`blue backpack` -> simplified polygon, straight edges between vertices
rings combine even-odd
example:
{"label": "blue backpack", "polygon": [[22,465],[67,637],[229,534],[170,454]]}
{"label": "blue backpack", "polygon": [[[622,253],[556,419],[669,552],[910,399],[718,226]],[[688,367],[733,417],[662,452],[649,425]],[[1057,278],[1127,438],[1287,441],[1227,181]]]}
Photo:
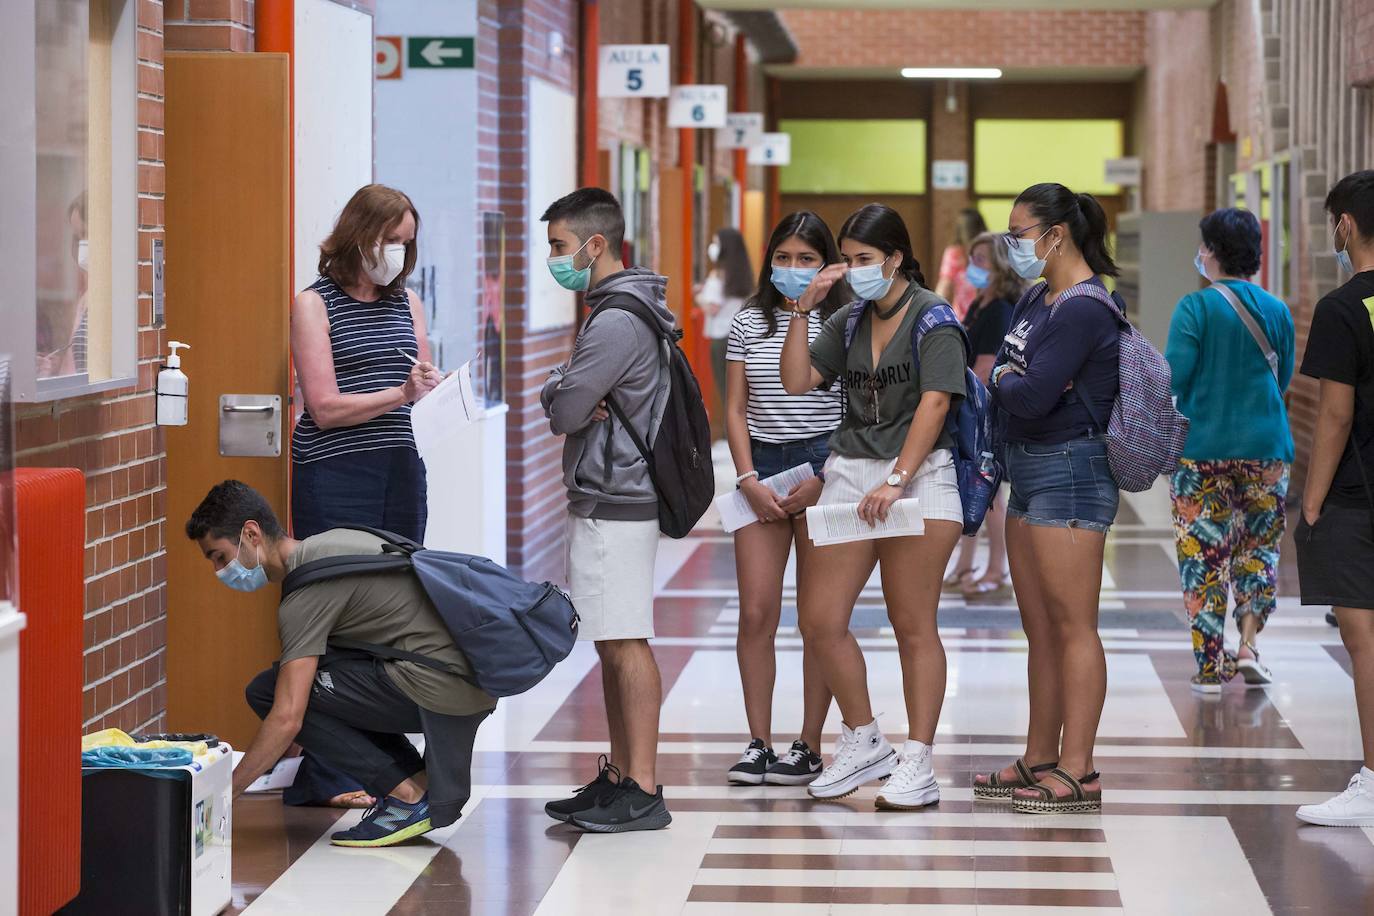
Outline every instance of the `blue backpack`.
{"label": "blue backpack", "polygon": [[[347,526],[383,539],[381,554],[327,557],[304,564],[289,573],[282,584],[282,599],[310,584],[346,576],[402,572],[414,572],[459,649],[465,654],[475,674],[464,678],[493,698],[516,695],[532,688],[570,653],[577,638],[579,617],[566,593],[550,583],[535,584],[522,579],[485,557],[428,549],[404,537],[372,528]],[[329,647],[364,652],[383,658],[408,661],[452,674],[447,665],[425,655],[355,640],[330,638]]]}
{"label": "blue backpack", "polygon": [[[994,456],[991,400],[987,388],[971,369],[966,368],[966,394],[956,410],[948,412],[945,419],[945,428],[954,441],[953,455],[964,520],[963,535],[972,536],[978,533],[1002,479],[1002,467]],[[919,347],[924,335],[937,328],[953,327],[958,330],[967,355],[971,348],[965,329],[950,306],[939,300],[920,314],[913,326],[911,347],[914,366],[919,374]],[[863,316],[871,305],[870,301],[859,301],[851,304],[844,331],[844,343],[847,352]]]}

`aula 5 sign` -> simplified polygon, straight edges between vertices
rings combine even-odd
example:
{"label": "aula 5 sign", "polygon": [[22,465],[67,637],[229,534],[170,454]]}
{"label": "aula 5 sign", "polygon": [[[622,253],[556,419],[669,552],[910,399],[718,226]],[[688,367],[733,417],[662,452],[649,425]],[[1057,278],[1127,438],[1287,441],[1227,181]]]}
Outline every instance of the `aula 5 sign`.
{"label": "aula 5 sign", "polygon": [[643,98],[657,98],[668,97],[670,93],[670,47],[666,45],[606,45],[599,48],[598,79],[598,96],[608,98],[638,97]]}

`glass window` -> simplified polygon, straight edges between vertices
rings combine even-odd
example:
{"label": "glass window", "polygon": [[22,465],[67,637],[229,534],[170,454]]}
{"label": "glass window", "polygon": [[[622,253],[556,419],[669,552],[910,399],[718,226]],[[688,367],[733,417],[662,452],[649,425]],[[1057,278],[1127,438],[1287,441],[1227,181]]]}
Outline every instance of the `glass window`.
{"label": "glass window", "polygon": [[872,194],[924,194],[926,189],[926,123],[921,120],[842,120],[798,119],[780,121],[778,130],[791,136],[791,162],[779,171],[781,193]]}
{"label": "glass window", "polygon": [[89,25],[88,0],[54,0],[36,5],[36,157],[37,205],[36,376],[39,380],[87,373],[89,355],[89,304],[91,253],[88,161],[89,107],[87,102]]}

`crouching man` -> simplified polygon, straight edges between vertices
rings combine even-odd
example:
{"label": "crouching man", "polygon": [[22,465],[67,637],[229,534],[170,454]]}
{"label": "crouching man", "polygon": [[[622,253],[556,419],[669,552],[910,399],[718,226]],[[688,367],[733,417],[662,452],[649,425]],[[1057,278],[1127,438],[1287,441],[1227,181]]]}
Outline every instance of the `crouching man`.
{"label": "crouching man", "polygon": [[[293,741],[357,779],[378,802],[355,827],[331,835],[334,845],[368,847],[393,845],[455,822],[470,795],[472,749],[477,728],[497,702],[464,679],[472,670],[413,572],[404,571],[353,575],[305,585],[282,601],[277,612],[281,660],[254,678],[246,688],[247,702],[264,721],[234,773],[234,797],[276,763]],[[381,553],[381,539],[363,532],[336,529],[299,541],[286,537],[271,508],[253,488],[232,479],[213,487],[186,524],[187,537],[197,542],[223,584],[237,591],[253,591],[281,581],[302,564],[325,557]],[[330,651],[331,638],[423,655],[443,663],[445,670],[405,660],[387,661],[366,652]],[[423,760],[405,734],[422,732],[426,740]]]}

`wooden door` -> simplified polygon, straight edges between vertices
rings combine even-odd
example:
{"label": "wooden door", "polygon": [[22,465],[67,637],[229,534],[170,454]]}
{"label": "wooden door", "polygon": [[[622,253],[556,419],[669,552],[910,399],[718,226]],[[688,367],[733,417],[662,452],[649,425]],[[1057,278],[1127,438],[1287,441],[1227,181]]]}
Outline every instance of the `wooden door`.
{"label": "wooden door", "polygon": [[[221,457],[219,447],[221,394],[279,395],[283,405],[289,404],[290,181],[289,62],[286,54],[167,53],[165,62],[166,256],[167,337],[191,344],[182,362],[189,379],[189,426],[167,428],[168,725],[174,731],[212,732],[243,748],[259,724],[243,698],[243,686],[280,654],[276,628],[277,587],[243,595],[221,585],[195,544],[184,537],[183,524],[211,486],[227,478],[241,479],[262,493],[286,524],[289,446],[277,457]],[[286,433],[285,406],[279,436]]]}

